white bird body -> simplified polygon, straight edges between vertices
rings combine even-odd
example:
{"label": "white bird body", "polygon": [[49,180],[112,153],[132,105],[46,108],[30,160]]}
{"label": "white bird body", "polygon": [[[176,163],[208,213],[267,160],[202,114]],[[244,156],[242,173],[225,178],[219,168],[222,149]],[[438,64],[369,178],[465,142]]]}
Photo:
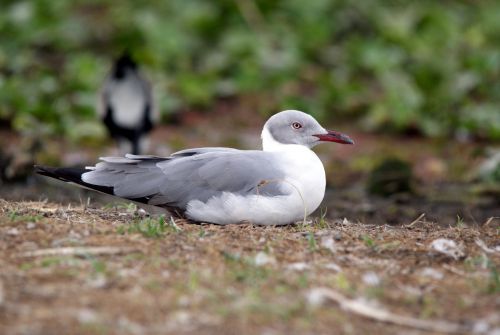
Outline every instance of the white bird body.
{"label": "white bird body", "polygon": [[203,148],[183,150],[168,157],[129,155],[122,157],[103,157],[101,162],[92,167],[75,171],[71,169],[38,167],[39,173],[63,180],[75,182],[83,186],[131,200],[175,210],[195,221],[222,224],[249,222],[260,225],[282,225],[302,220],[318,208],[324,196],[326,183],[325,171],[321,161],[311,148],[317,144],[324,141],[353,144],[352,140],[345,135],[324,129],[310,115],[297,111],[284,111],[273,116],[266,123],[262,132],[263,150],[239,150],[228,148]]}
{"label": "white bird body", "polygon": [[186,215],[196,221],[205,221],[223,224],[245,221],[260,225],[283,225],[302,220],[318,208],[324,196],[326,184],[325,170],[322,163],[316,154],[305,146],[293,144],[281,144],[263,134],[264,151],[271,153],[278,164],[277,168],[283,171],[285,177],[281,179],[262,179],[262,185],[269,183],[279,184],[287,194],[270,197],[257,193],[249,196],[225,192],[219,196],[210,198],[206,203],[194,199],[188,203]]}

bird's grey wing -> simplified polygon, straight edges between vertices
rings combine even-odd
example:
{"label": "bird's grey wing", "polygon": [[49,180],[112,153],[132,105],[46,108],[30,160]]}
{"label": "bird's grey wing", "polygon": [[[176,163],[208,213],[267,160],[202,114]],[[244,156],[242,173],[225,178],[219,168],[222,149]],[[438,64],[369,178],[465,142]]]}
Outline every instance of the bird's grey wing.
{"label": "bird's grey wing", "polygon": [[[125,158],[127,159],[138,160],[153,160],[151,159],[164,160],[169,159],[168,157],[152,155],[141,155],[129,154],[125,154]],[[113,158],[111,157],[106,157],[109,158]]]}
{"label": "bird's grey wing", "polygon": [[231,148],[219,147],[205,147],[203,148],[199,148],[187,149],[176,152],[171,155],[172,157],[191,156],[198,155],[210,152],[236,152],[241,150]]}
{"label": "bird's grey wing", "polygon": [[[172,153],[169,157],[164,157],[152,155],[142,155],[126,154],[124,158],[130,159],[134,159],[138,160],[145,159],[159,159],[168,160],[174,158],[199,155],[210,152],[236,152],[241,150],[231,148],[219,147],[205,147],[203,148],[198,148],[186,149]],[[111,160],[122,159],[122,157],[104,157],[103,160]]]}
{"label": "bird's grey wing", "polygon": [[92,167],[86,167],[90,171],[82,174],[82,181],[86,182],[93,185],[112,187],[114,195],[130,199],[144,198],[148,198],[157,193],[158,180],[162,177],[161,170],[155,165],[159,162],[167,160],[168,158],[149,156],[127,155],[127,157],[102,157],[100,162]]}
{"label": "bird's grey wing", "polygon": [[92,184],[113,187],[115,195],[126,198],[147,198],[149,203],[153,205],[165,205],[184,209],[189,201],[196,199],[204,202],[212,197],[220,195],[224,192],[229,192],[241,195],[258,194],[265,196],[271,196],[282,195],[290,193],[290,187],[282,182],[284,178],[283,172],[276,163],[271,153],[255,151],[224,150],[220,148],[205,148],[197,150],[202,153],[187,155],[179,155],[166,158],[132,158],[142,156],[126,156],[130,158],[105,158],[95,166],[93,171],[84,174],[82,178],[85,182]]}
{"label": "bird's grey wing", "polygon": [[184,205],[192,199],[197,199],[201,201],[205,201],[224,192],[229,192],[240,195],[259,194],[266,196],[289,194],[289,185],[283,185],[284,174],[273,158],[273,154],[260,151],[218,150],[158,163],[165,175],[163,184],[161,186],[160,195],[175,196],[175,201]]}

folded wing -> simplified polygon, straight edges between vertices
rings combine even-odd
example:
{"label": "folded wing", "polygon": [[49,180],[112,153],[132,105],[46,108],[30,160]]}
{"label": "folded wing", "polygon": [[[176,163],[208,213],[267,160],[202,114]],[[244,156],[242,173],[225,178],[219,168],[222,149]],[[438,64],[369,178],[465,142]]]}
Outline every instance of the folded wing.
{"label": "folded wing", "polygon": [[259,194],[265,196],[285,195],[291,193],[290,186],[283,182],[284,174],[273,158],[272,153],[260,151],[245,151],[222,148],[203,148],[181,151],[165,158],[153,156],[146,156],[128,155],[123,158],[105,157],[89,172],[83,173],[82,178],[85,183],[102,186],[112,187],[114,194],[120,197],[131,199],[143,198],[148,204],[185,209],[188,201],[195,200],[205,202],[212,197],[220,195],[224,192],[228,192],[240,195],[253,194]]}

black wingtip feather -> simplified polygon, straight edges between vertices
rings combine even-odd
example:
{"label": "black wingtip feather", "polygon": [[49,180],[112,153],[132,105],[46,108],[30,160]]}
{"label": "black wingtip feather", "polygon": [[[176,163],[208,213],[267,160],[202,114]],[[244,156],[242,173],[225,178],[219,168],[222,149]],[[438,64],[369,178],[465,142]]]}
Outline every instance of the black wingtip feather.
{"label": "black wingtip feather", "polygon": [[58,168],[45,166],[35,165],[34,167],[36,173],[46,176],[69,182],[84,183],[81,179],[81,175],[88,171],[84,168]]}
{"label": "black wingtip feather", "polygon": [[38,165],[34,165],[34,172],[38,174],[51,177],[58,178],[56,174],[55,173],[56,168],[45,166]]}
{"label": "black wingtip feather", "polygon": [[34,168],[36,173],[41,175],[46,176],[60,180],[66,182],[71,182],[77,184],[86,188],[98,191],[107,194],[114,195],[113,188],[107,186],[95,185],[84,182],[81,178],[82,174],[90,171],[84,168],[57,168],[45,166],[35,165]]}
{"label": "black wingtip feather", "polygon": [[[34,169],[36,173],[41,175],[46,176],[60,180],[65,182],[69,182],[77,184],[85,188],[101,192],[107,194],[114,195],[113,187],[104,186],[91,184],[84,182],[81,178],[82,174],[90,170],[83,168],[60,168],[50,167],[46,166],[34,165]],[[150,198],[146,197],[142,197],[140,198],[128,198],[128,200],[134,201],[147,204]]]}

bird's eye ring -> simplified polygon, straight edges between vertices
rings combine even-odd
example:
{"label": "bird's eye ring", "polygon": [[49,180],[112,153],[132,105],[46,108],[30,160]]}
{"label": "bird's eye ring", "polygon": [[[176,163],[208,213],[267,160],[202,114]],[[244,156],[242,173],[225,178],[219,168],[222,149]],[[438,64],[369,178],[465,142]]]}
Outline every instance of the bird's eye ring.
{"label": "bird's eye ring", "polygon": [[298,122],[293,122],[291,126],[292,126],[293,129],[298,129],[302,128],[302,125]]}

